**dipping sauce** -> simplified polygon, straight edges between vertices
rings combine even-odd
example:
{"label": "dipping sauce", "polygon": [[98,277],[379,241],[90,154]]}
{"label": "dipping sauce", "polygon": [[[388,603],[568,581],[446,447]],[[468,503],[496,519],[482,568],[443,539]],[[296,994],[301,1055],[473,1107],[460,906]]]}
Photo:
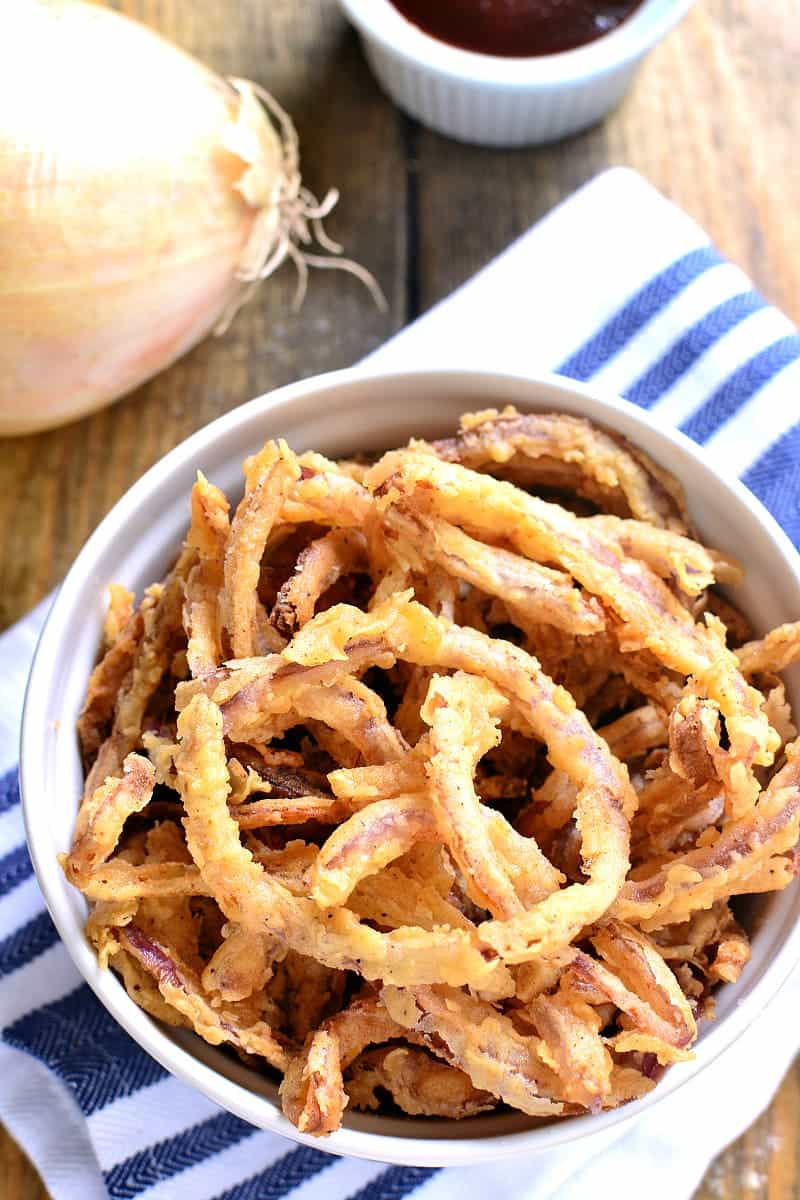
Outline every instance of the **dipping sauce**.
{"label": "dipping sauce", "polygon": [[487,54],[510,57],[540,56],[573,49],[593,41],[612,31],[640,6],[643,0],[491,0],[391,0],[395,7],[409,20],[431,36],[458,47]]}

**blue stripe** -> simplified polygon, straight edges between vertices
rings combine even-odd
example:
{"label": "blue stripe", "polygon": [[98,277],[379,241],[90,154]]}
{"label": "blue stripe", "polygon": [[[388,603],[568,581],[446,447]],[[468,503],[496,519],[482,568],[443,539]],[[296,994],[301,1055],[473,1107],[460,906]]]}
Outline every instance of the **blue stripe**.
{"label": "blue stripe", "polygon": [[47,911],[42,911],[35,917],[17,929],[0,943],[0,978],[20,969],[39,956],[58,942],[58,934]]}
{"label": "blue stripe", "polygon": [[4,1041],[40,1060],[64,1081],[73,1093],[84,1115],[88,1116],[111,1102],[158,1081],[166,1075],[164,1069],[132,1040],[96,999],[87,985],[82,985],[61,999],[39,1008],[24,1016],[4,1031]]}
{"label": "blue stripe", "polygon": [[351,1195],[347,1200],[401,1200],[437,1173],[438,1168],[406,1167],[395,1166],[388,1169],[356,1193]]}
{"label": "blue stripe", "polygon": [[229,1113],[221,1113],[178,1134],[148,1147],[115,1166],[104,1174],[105,1183],[111,1200],[131,1200],[145,1190],[217,1154],[257,1132],[253,1126]]}
{"label": "blue stripe", "polygon": [[688,253],[657,275],[642,288],[594,335],[555,370],[578,381],[587,381],[613,357],[663,309],[697,278],[710,269],[723,263],[721,256],[710,246],[705,246]]}
{"label": "blue stripe", "polygon": [[0,897],[6,894],[32,875],[33,871],[32,863],[25,844],[17,847],[0,860]]}
{"label": "blue stripe", "polygon": [[19,794],[18,771],[16,767],[0,776],[0,815],[19,803],[20,796]]}
{"label": "blue stripe", "polygon": [[800,358],[800,335],[792,334],[781,338],[750,359],[731,375],[726,380],[712,395],[681,427],[686,434],[702,444],[735,414],[740,408],[787,366]]}
{"label": "blue stripe", "polygon": [[767,307],[766,303],[756,292],[748,291],[732,297],[721,303],[677,340],[655,364],[642,374],[639,378],[625,393],[627,398],[642,407],[649,409],[717,342],[746,318]]}
{"label": "blue stripe", "polygon": [[800,549],[800,424],[797,424],[776,441],[743,475],[743,481],[765,505],[795,544]]}
{"label": "blue stripe", "polygon": [[307,1146],[301,1146],[281,1158],[262,1171],[218,1195],[214,1200],[281,1200],[289,1192],[337,1161],[335,1156]]}

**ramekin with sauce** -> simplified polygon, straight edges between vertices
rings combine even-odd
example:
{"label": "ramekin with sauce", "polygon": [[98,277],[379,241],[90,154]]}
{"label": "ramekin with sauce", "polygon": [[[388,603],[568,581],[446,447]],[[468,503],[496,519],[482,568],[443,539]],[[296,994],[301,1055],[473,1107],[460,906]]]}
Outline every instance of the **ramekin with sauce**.
{"label": "ramekin with sauce", "polygon": [[684,16],[693,0],[407,0],[340,0],[343,9],[361,36],[366,56],[381,86],[402,109],[432,129],[462,141],[482,145],[517,146],[551,142],[588,127],[603,118],[623,97],[644,57]]}

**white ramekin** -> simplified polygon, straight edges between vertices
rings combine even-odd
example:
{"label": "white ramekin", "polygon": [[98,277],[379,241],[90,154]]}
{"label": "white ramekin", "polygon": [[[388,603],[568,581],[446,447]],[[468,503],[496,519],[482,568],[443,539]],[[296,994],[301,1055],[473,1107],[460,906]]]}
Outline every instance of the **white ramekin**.
{"label": "white ramekin", "polygon": [[541,57],[511,58],[481,54],[454,47],[428,35],[406,19],[388,0],[339,0],[342,7],[361,36],[366,55],[381,86],[402,109],[436,131],[468,143],[499,146],[519,146],[553,141],[588,127],[602,118],[623,98],[644,56],[685,14],[693,0],[645,0],[640,9],[614,31],[579,49]]}
{"label": "white ramekin", "polygon": [[[547,1150],[613,1129],[686,1083],[740,1035],[769,1002],[800,957],[800,890],[795,886],[764,900],[754,933],[752,959],[739,982],[718,992],[718,1020],[703,1029],[693,1061],[675,1066],[650,1096],[618,1110],[535,1127],[522,1114],[502,1113],[456,1123],[349,1113],[341,1130],[321,1142],[299,1133],[281,1114],[274,1084],[189,1033],[163,1028],[136,1006],[111,971],[100,970],[83,933],[87,907],[81,895],[66,883],[56,856],[68,848],[83,781],[74,725],[101,639],[106,585],[113,580],[137,591],[161,576],[175,556],[189,521],[189,492],[198,468],[233,496],[241,491],[241,462],[267,438],[282,435],[297,450],[314,448],[333,456],[403,444],[409,436],[434,437],[453,429],[460,412],[513,403],[523,410],[560,410],[589,417],[627,436],[680,479],[705,539],[743,560],[749,573],[735,597],[761,631],[800,615],[800,560],[784,533],[743,485],[716,476],[695,444],[628,403],[554,376],[537,380],[447,370],[370,376],[360,372],[342,372],[305,380],[233,410],[194,435],[156,464],[114,507],[83,548],[58,593],[37,649],[26,696],[21,749],[22,802],[30,851],[44,897],[69,954],[100,1000],[135,1040],[170,1071],[251,1124],[336,1153],[419,1166],[459,1165]],[[791,700],[800,711],[800,680],[789,679]]]}

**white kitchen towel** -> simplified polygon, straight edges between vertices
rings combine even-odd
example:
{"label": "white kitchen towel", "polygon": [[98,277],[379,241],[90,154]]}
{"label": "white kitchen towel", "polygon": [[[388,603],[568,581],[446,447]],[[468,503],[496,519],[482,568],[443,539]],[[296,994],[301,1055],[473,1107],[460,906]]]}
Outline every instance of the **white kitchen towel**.
{"label": "white kitchen towel", "polygon": [[[751,1123],[768,1102],[800,1045],[798,973],[738,1043],[689,1085],[629,1125],[583,1139],[577,1147],[504,1164],[438,1171],[341,1159],[254,1129],[170,1077],[119,1028],[77,976],[60,944],[37,889],[24,844],[14,765],[24,679],[43,612],[41,608],[0,640],[0,800],[0,1117],[32,1157],[56,1200],[183,1200],[397,1200],[414,1192],[415,1200],[484,1200],[487,1193],[519,1200],[577,1200],[588,1194],[634,1200],[645,1186],[651,1200],[688,1200],[712,1157]],[[740,475],[800,544],[800,337],[787,320],[755,293],[745,274],[721,258],[700,228],[629,170],[606,172],[549,215],[470,282],[366,360],[368,368],[454,364],[526,373],[554,370],[617,391],[698,439],[719,469]]]}

